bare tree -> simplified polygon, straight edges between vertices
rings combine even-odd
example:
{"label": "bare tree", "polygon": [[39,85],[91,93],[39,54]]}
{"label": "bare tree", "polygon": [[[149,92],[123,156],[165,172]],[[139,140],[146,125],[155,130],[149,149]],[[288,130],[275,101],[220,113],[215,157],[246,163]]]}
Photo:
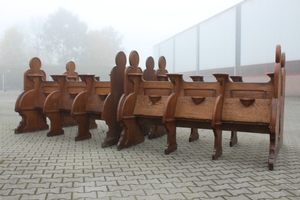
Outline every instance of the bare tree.
{"label": "bare tree", "polygon": [[59,8],[54,14],[49,15],[48,19],[45,22],[43,28],[43,43],[48,54],[51,55],[55,63],[63,64],[70,60],[77,61],[80,57],[84,49],[84,45],[88,28],[86,23],[79,20],[78,16],[67,10],[63,8]]}
{"label": "bare tree", "polygon": [[21,32],[23,33],[27,57],[30,58],[35,56],[39,57],[44,61],[47,57],[45,53],[43,41],[43,25],[45,21],[45,19],[41,17],[31,17],[28,23],[24,23],[20,26],[21,28]]}
{"label": "bare tree", "polygon": [[0,63],[7,65],[25,64],[24,63],[26,59],[24,48],[24,37],[17,26],[12,26],[12,27],[6,30],[3,38],[0,42]]}

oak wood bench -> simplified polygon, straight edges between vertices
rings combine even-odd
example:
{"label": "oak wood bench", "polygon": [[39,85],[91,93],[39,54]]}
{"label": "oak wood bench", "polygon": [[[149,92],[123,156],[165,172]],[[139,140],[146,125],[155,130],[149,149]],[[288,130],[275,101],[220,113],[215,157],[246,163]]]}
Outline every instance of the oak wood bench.
{"label": "oak wood bench", "polygon": [[126,56],[123,52],[119,52],[116,56],[115,60],[116,66],[111,70],[110,77],[110,81],[104,81],[96,80],[93,75],[79,75],[81,79],[85,82],[86,86],[85,90],[80,92],[75,98],[71,106],[70,115],[74,117],[78,123],[78,134],[75,140],[80,140],[90,138],[91,134],[89,130],[89,123],[90,119],[100,119],[105,120],[108,127],[108,131],[106,133],[106,137],[102,143],[102,147],[112,146],[117,144],[121,132],[121,128],[119,124],[116,119],[117,108],[118,104],[120,98],[123,93],[123,87],[124,71],[126,63]]}
{"label": "oak wood bench", "polygon": [[[43,107],[43,113],[49,118],[50,122],[50,130],[47,134],[47,136],[55,136],[64,134],[63,126],[62,121],[62,117],[70,116],[71,107],[74,99],[80,92],[84,91],[86,87],[86,83],[82,81],[77,81],[73,79],[69,79],[64,75],[51,75],[54,81],[56,81],[58,85],[58,89],[50,93],[45,100]],[[96,128],[97,126],[96,122],[91,122],[90,128]]]}
{"label": "oak wood bench", "polygon": [[[116,66],[112,70],[110,74],[110,82],[96,81],[92,75],[78,75],[86,84],[86,89],[78,94],[74,99],[70,113],[75,118],[78,123],[78,134],[75,140],[80,140],[91,137],[88,127],[88,119],[100,119],[105,121],[108,127],[108,131],[106,132],[106,136],[101,146],[104,147],[115,145],[118,143],[122,129],[116,119],[117,109],[120,98],[124,92],[124,73],[126,62],[126,56],[123,52],[119,52],[116,56]],[[154,69],[154,61],[152,57],[149,57],[146,62],[146,69],[143,73],[144,78],[151,80],[158,78],[156,77],[165,74],[166,69],[160,69],[158,76]],[[149,134],[149,127],[141,126],[141,129],[144,134],[157,135],[157,131],[153,131]]]}
{"label": "oak wood bench", "polygon": [[[136,51],[132,51],[129,56],[129,60],[130,66],[126,67],[124,79],[124,93],[119,102],[117,115],[117,119],[120,123],[122,127],[122,132],[117,146],[118,150],[136,145],[144,141],[144,136],[142,126],[145,125],[151,125],[152,127],[156,127],[156,125],[161,125],[162,123],[163,104],[157,105],[151,102],[154,101],[154,103],[157,94],[163,95],[164,101],[171,94],[173,85],[172,84],[163,73],[159,75],[159,70],[156,74],[156,79],[155,77],[155,73],[153,73],[151,81],[147,81],[144,79],[151,79],[146,77],[139,66],[139,56]],[[150,137],[155,137],[160,135],[162,130],[156,133],[154,132],[159,131],[155,128],[151,130]],[[160,70],[165,70],[165,65],[162,63],[166,60],[162,57],[159,62]],[[146,65],[154,62],[151,57],[146,60]],[[146,113],[146,108],[150,108],[148,110]],[[153,64],[149,65],[153,67]]]}
{"label": "oak wood bench", "polygon": [[[57,90],[58,86],[57,82],[53,81],[46,81],[46,74],[41,68],[42,64],[39,58],[35,57],[29,61],[30,68],[24,72],[24,90],[18,97],[15,104],[15,112],[18,112],[22,118],[18,126],[15,130],[15,133],[20,133],[37,131],[42,130],[47,130],[49,127],[47,123],[46,118],[42,111],[44,102],[47,96],[53,91]],[[78,79],[77,74],[75,71],[75,67],[70,64],[72,63],[66,63],[66,71],[62,74],[64,74],[69,78]],[[61,120],[64,126],[72,125],[76,122],[66,117]]]}
{"label": "oak wood bench", "polygon": [[169,76],[176,88],[170,99],[167,104],[167,109],[165,109],[163,120],[168,130],[167,147],[164,153],[169,153],[173,151],[177,148],[176,139],[176,127],[194,127],[212,129],[214,134],[214,150],[212,156],[213,159],[217,159],[222,153],[222,131],[225,130],[235,133],[238,131],[269,134],[270,138],[268,166],[271,171],[274,167],[275,161],[283,141],[284,92],[285,84],[285,54],[281,52],[281,48],[279,44],[276,47],[274,73],[267,74],[270,78],[269,82],[247,83],[240,80],[234,82],[229,80],[229,75],[220,73],[212,75],[216,76],[217,82],[197,86],[186,82],[174,75]]}

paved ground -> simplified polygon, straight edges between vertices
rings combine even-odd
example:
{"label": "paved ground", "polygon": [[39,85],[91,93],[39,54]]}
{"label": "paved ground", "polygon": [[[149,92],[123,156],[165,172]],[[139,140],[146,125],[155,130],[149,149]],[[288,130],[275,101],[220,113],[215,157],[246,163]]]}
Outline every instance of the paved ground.
{"label": "paved ground", "polygon": [[99,128],[92,131],[93,136],[90,140],[75,142],[76,127],[65,128],[65,135],[51,138],[46,137],[46,131],[42,131],[23,134],[14,134],[14,130],[17,126],[21,118],[14,111],[14,102],[20,92],[0,92],[0,160],[4,161],[0,165],[0,199],[119,199],[249,199],[300,199],[300,124],[298,120],[300,112],[300,99],[287,98],[285,107],[284,144],[280,152],[274,171],[269,171],[267,165],[269,139],[268,135],[244,133],[238,134],[239,142],[235,147],[229,147],[229,132],[223,133],[223,154],[217,161],[210,160],[213,147],[213,135],[211,131],[205,130],[199,130],[201,139],[192,143],[188,143],[189,129],[178,128],[178,150],[168,155],[164,155],[163,151],[166,141],[166,137],[153,140],[146,139],[144,143],[129,149],[119,151],[114,147],[102,149],[100,145],[107,127],[104,122],[98,120]]}

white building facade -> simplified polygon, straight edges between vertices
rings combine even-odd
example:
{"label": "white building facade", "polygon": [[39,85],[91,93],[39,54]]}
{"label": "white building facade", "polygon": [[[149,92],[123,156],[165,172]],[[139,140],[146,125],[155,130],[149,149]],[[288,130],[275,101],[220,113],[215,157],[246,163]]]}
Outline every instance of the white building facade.
{"label": "white building facade", "polygon": [[225,72],[231,75],[239,75],[243,76],[244,81],[269,80],[265,74],[269,72],[273,72],[275,57],[275,48],[277,44],[281,45],[282,51],[286,53],[286,70],[287,74],[286,93],[289,96],[300,96],[299,88],[300,84],[300,0],[245,0],[240,3],[164,41],[154,46],[154,56],[156,60],[160,56],[165,56],[167,61],[167,68],[169,72],[183,73],[186,80],[189,75],[203,75],[205,80],[210,78],[214,72]]}

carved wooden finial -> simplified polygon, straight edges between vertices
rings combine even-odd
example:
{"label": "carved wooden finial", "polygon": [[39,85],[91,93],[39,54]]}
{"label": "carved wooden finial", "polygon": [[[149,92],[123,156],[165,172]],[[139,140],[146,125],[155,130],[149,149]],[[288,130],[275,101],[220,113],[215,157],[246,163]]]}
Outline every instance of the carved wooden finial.
{"label": "carved wooden finial", "polygon": [[129,63],[132,67],[136,67],[137,68],[139,64],[139,55],[137,51],[131,51],[129,57]]}
{"label": "carved wooden finial", "polygon": [[29,65],[34,75],[35,74],[39,74],[39,72],[41,68],[42,64],[40,59],[38,57],[34,57],[29,61]]}
{"label": "carved wooden finial", "polygon": [[161,56],[158,61],[158,64],[159,68],[156,72],[157,76],[160,76],[165,75],[169,72],[166,70],[166,60],[164,56]]}
{"label": "carved wooden finial", "polygon": [[124,52],[121,51],[116,55],[115,60],[116,66],[123,67],[127,66],[126,65],[126,61],[127,62],[126,56]]}
{"label": "carved wooden finial", "polygon": [[159,57],[158,65],[160,70],[162,71],[166,71],[166,60],[164,56],[160,56],[162,57]]}
{"label": "carved wooden finial", "polygon": [[73,61],[69,61],[66,65],[66,68],[67,72],[72,73],[72,74],[75,73],[76,66],[74,62]]}
{"label": "carved wooden finial", "polygon": [[154,61],[153,56],[152,58],[151,56],[147,58],[146,63],[146,69],[150,70],[154,70],[154,64],[155,66]]}
{"label": "carved wooden finial", "polygon": [[147,58],[146,63],[146,68],[143,73],[143,76],[144,80],[149,81],[156,81],[157,79],[154,68],[154,64],[155,65],[153,57],[151,57],[151,56]]}
{"label": "carved wooden finial", "polygon": [[66,72],[62,73],[65,75],[67,75],[68,79],[71,80],[79,80],[78,74],[79,73],[75,72],[76,68],[76,66],[74,62],[72,61],[70,61],[66,63]]}

